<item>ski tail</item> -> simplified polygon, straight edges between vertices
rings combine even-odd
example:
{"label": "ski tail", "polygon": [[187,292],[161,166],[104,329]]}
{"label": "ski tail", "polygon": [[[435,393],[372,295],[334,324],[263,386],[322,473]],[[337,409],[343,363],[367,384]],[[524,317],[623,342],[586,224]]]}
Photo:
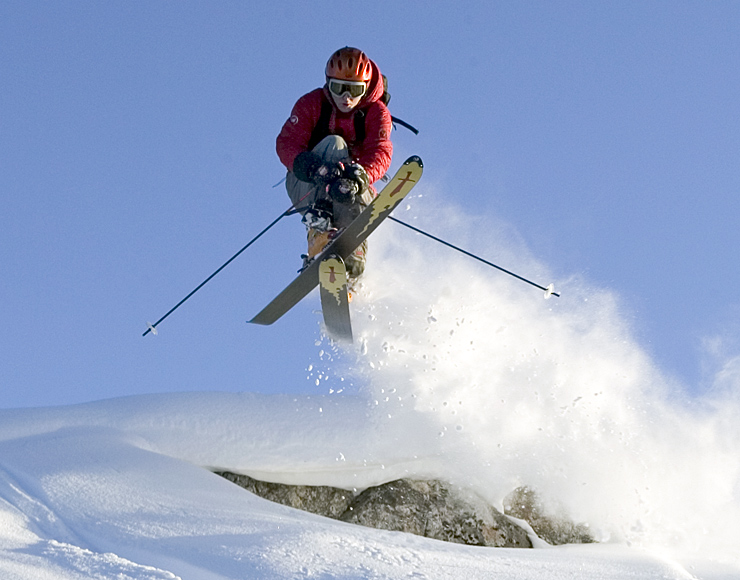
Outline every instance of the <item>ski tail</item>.
{"label": "ski tail", "polygon": [[349,305],[348,278],[345,264],[340,256],[333,254],[322,260],[319,269],[319,281],[320,293],[324,322],[327,333],[333,339],[344,342],[352,343],[352,332]]}

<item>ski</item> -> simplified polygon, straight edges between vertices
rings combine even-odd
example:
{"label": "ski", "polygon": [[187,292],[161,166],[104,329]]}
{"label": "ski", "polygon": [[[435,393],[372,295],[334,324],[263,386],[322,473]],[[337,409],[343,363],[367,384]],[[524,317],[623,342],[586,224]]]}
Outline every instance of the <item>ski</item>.
{"label": "ski", "polygon": [[349,305],[348,279],[344,261],[338,256],[334,254],[322,260],[319,269],[319,285],[323,317],[327,334],[334,340],[352,343],[352,332]]}
{"label": "ski", "polygon": [[421,177],[423,170],[422,160],[417,156],[412,156],[407,160],[363,212],[348,226],[337,235],[326,247],[286,288],[248,323],[270,325],[280,318],[318,285],[320,265],[325,258],[333,254],[344,260],[373,232],[411,190]]}

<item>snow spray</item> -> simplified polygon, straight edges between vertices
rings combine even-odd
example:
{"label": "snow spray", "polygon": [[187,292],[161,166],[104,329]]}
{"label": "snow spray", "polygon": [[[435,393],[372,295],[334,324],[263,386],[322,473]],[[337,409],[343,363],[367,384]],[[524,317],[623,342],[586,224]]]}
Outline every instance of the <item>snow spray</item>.
{"label": "snow spray", "polygon": [[[728,363],[712,394],[693,396],[667,378],[637,343],[613,293],[594,288],[578,277],[555,280],[563,296],[552,301],[451,251],[389,224],[372,236],[364,285],[353,307],[353,321],[360,344],[346,371],[369,399],[371,411],[384,436],[418,460],[411,477],[439,477],[471,488],[497,506],[517,486],[528,485],[576,521],[587,523],[598,541],[618,541],[686,555],[689,551],[723,560],[736,558],[740,540],[740,370]],[[490,226],[445,207],[436,213],[424,198],[424,218],[412,221],[421,227],[432,226],[443,235],[540,279],[556,279],[534,259],[506,226]],[[466,232],[487,232],[483,243],[466,239]],[[397,213],[409,221],[409,211]]]}

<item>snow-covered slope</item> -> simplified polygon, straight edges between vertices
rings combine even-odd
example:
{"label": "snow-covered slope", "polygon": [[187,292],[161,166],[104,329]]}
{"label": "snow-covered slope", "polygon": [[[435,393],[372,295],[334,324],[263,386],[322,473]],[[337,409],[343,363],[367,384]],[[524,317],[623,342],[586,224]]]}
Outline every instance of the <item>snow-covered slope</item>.
{"label": "snow-covered slope", "polygon": [[345,441],[355,419],[368,425],[363,403],[351,397],[328,400],[209,393],[137,397],[66,408],[0,411],[0,577],[11,579],[58,579],[99,578],[114,579],[337,578],[446,578],[556,579],[692,578],[685,570],[653,554],[619,544],[526,550],[486,549],[453,545],[402,534],[373,530],[329,520],[264,501],[198,466],[204,464],[244,468],[252,463],[280,479],[299,479],[302,466],[319,481],[349,481],[355,474],[363,483],[383,479],[382,473],[402,471],[389,447],[384,470],[377,447],[374,465],[361,466],[349,453],[367,430]]}

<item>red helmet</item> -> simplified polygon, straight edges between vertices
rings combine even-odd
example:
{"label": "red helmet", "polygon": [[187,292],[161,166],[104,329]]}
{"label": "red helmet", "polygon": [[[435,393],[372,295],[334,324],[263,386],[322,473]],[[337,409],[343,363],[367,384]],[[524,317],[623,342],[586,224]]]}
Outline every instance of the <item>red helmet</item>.
{"label": "red helmet", "polygon": [[327,63],[326,68],[326,76],[329,77],[343,80],[367,82],[371,80],[372,76],[372,64],[368,57],[360,50],[356,48],[344,47],[333,54]]}

